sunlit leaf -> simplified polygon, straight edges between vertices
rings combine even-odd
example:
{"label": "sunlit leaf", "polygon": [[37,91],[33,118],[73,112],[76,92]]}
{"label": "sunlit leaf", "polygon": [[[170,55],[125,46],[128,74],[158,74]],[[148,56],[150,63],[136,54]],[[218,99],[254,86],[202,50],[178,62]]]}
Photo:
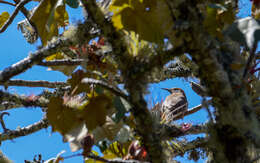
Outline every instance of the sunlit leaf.
{"label": "sunlit leaf", "polygon": [[65,6],[63,0],[42,0],[33,13],[30,19],[35,25],[37,27],[37,31],[40,37],[43,44],[44,45],[46,45],[47,41],[52,40],[50,39],[54,36],[58,36],[58,27],[61,26],[65,26],[68,22],[68,15],[65,9]]}
{"label": "sunlit leaf", "polygon": [[2,12],[0,16],[0,28],[3,26],[10,16],[8,12]]}
{"label": "sunlit leaf", "polygon": [[113,11],[112,21],[117,30],[124,29],[128,31],[133,31],[139,35],[141,39],[146,40],[152,42],[162,43],[165,34],[171,29],[173,24],[171,20],[170,12],[164,0],[140,0],[130,1],[114,0],[112,4],[109,9],[112,13]]}
{"label": "sunlit leaf", "polygon": [[127,155],[128,151],[128,148],[131,143],[132,142],[120,143],[117,141],[116,141],[111,144],[109,146],[103,153],[105,155],[110,155],[112,154],[116,156],[117,157],[123,158],[123,157]]}
{"label": "sunlit leaf", "polygon": [[[49,70],[59,71],[66,75],[66,76],[70,76],[76,68],[78,66],[68,66],[64,65],[66,66],[51,66],[50,65]],[[51,61],[56,60],[66,59],[67,58],[62,52],[58,52],[44,59],[47,61]]]}

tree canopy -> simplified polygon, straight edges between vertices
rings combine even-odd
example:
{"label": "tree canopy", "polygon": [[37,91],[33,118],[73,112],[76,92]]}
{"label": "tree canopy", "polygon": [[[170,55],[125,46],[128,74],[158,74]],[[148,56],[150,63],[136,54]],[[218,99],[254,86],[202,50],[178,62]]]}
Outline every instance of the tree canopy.
{"label": "tree canopy", "polygon": [[[176,156],[187,157],[191,160],[196,161],[200,158],[205,158],[209,162],[236,162],[246,163],[259,161],[260,135],[260,110],[259,55],[257,47],[260,36],[260,1],[253,0],[250,17],[241,18],[237,16],[240,10],[238,6],[239,1],[185,0],[54,0],[18,0],[10,1],[0,0],[0,5],[10,5],[14,7],[13,13],[5,12],[0,13],[0,34],[6,31],[19,12],[25,18],[17,24],[18,29],[29,44],[33,44],[40,39],[41,45],[36,51],[29,53],[27,57],[12,65],[7,65],[0,73],[0,84],[7,88],[13,86],[40,87],[50,88],[37,95],[25,96],[14,94],[6,90],[0,90],[0,120],[3,130],[0,134],[0,141],[10,140],[36,132],[44,128],[51,126],[53,132],[57,132],[62,135],[64,142],[68,142],[73,152],[82,149],[82,152],[70,157],[83,157],[85,163],[100,162],[118,162],[122,163],[135,162],[176,162]],[[151,109],[148,105],[145,96],[148,92],[148,84],[157,83],[174,78],[183,78],[190,82],[191,88],[203,99],[200,105],[190,108],[175,116],[167,116],[165,110],[163,102],[156,103]],[[11,130],[6,127],[3,118],[11,110],[20,107],[40,107],[44,113],[42,120],[27,127]],[[11,79],[36,65],[45,66],[51,70],[61,72],[68,77],[66,82],[34,81]],[[205,122],[196,125],[189,123],[177,124],[176,120],[195,113],[203,108],[207,109],[209,117]],[[68,8],[82,8],[84,15],[84,20],[72,24],[69,20]],[[60,153],[56,157],[45,162],[53,162],[57,163],[68,159]],[[194,134],[204,134],[194,140],[182,140],[177,138],[190,136]],[[41,157],[26,162],[37,163],[44,162]],[[33,8],[24,5],[37,2],[37,6]],[[92,149],[95,145],[101,152]],[[4,162],[11,162],[3,156]]]}

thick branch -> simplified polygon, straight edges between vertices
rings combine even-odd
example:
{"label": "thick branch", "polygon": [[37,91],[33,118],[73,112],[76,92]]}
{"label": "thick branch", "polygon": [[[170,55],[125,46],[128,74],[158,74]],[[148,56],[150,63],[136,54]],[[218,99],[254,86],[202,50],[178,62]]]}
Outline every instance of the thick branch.
{"label": "thick branch", "polygon": [[5,82],[3,84],[3,82],[1,83],[0,81],[0,85],[4,85],[5,87],[12,86],[17,86],[34,87],[44,87],[51,88],[64,87],[69,85],[63,82],[53,82],[38,80],[40,81],[33,81],[17,80],[10,80]]}
{"label": "thick branch", "polygon": [[[140,74],[138,74],[136,78],[133,78],[134,72],[130,72],[131,66],[137,66],[138,72],[140,67],[145,68],[143,62],[142,64],[138,63],[128,63],[133,60],[131,55],[129,55],[127,50],[126,45],[122,36],[119,32],[116,31],[111,22],[105,19],[105,17],[101,11],[98,7],[95,0],[90,0],[86,1],[82,0],[81,1],[88,14],[89,18],[93,20],[100,28],[102,32],[111,44],[112,44],[113,54],[119,68],[122,72],[122,76],[124,77],[124,82],[126,79],[125,86],[129,93],[128,101],[130,101],[133,106],[131,110],[134,116],[137,128],[137,132],[141,137],[141,139],[148,152],[150,159],[155,162],[165,162],[165,158],[163,153],[157,151],[162,151],[162,146],[160,142],[160,138],[158,137],[156,133],[151,115],[147,108],[146,103],[143,96],[143,92],[144,84],[141,78],[139,81]],[[146,74],[143,74],[143,79]],[[150,64],[148,68],[150,70]]]}
{"label": "thick branch", "polygon": [[1,90],[0,91],[0,109],[1,111],[10,109],[14,107],[46,107],[48,103],[48,100],[43,98],[43,99],[39,97],[33,96],[37,98],[33,99],[35,98],[28,96],[22,96],[5,92]]}
{"label": "thick branch", "polygon": [[15,138],[21,137],[22,136],[26,136],[33,133],[38,131],[44,128],[46,128],[50,125],[49,124],[47,120],[47,118],[43,118],[42,120],[26,127],[14,130],[11,130],[5,133],[0,134],[0,141],[11,140]]}
{"label": "thick branch", "polygon": [[51,55],[58,51],[59,51],[64,47],[65,47],[69,46],[73,44],[69,39],[59,38],[58,40],[53,43],[48,44],[47,46],[40,49],[34,53],[29,55],[29,56],[22,60],[14,64],[9,67],[5,68],[4,70],[0,72],[0,82],[3,83],[10,79],[12,77],[21,73],[30,68],[35,64],[36,64],[46,57]]}

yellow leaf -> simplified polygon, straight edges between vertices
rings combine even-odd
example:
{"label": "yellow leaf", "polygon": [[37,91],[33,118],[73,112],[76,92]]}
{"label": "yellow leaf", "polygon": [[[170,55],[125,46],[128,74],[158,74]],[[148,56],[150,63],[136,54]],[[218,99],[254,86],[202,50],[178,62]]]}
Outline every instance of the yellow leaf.
{"label": "yellow leaf", "polygon": [[49,42],[53,36],[58,36],[58,28],[59,26],[63,26],[67,23],[68,19],[68,15],[65,9],[65,5],[63,0],[42,0],[34,12],[30,19],[36,26],[37,27],[37,31],[40,37],[43,44],[44,45],[46,45],[48,40]]}
{"label": "yellow leaf", "polygon": [[120,143],[117,141],[113,142],[112,144],[110,144],[108,148],[103,152],[104,156],[113,156],[117,157],[122,158],[127,155],[128,151],[128,148],[131,143],[132,142]]}
{"label": "yellow leaf", "polygon": [[2,12],[2,14],[0,16],[0,29],[2,27],[9,18],[10,16],[8,12]]}
{"label": "yellow leaf", "polygon": [[86,121],[85,122],[88,129],[88,130],[92,130],[96,128],[97,126],[101,126],[106,122],[106,118],[107,112],[112,106],[112,99],[107,96],[108,95],[102,94],[101,95],[95,96],[89,99],[89,101],[84,105],[80,108],[79,108],[81,112],[81,118]]}
{"label": "yellow leaf", "polygon": [[142,40],[146,40],[151,42],[162,43],[165,34],[169,32],[172,28],[173,24],[168,7],[164,0],[135,0],[127,1],[117,0],[113,0],[113,2],[109,9],[113,13],[112,20],[113,24],[117,30],[124,29],[128,31],[133,31],[138,34]]}
{"label": "yellow leaf", "polygon": [[63,99],[59,97],[52,97],[48,105],[47,114],[48,121],[50,122],[53,131],[57,131],[61,133],[63,135],[67,133],[72,129],[80,124],[80,120],[78,119],[78,115],[77,111],[64,105],[63,104]]}
{"label": "yellow leaf", "polygon": [[[50,66],[49,69],[62,72],[64,74],[68,76],[70,76],[76,68],[78,66]],[[50,56],[45,58],[46,61],[58,60],[67,58],[62,52],[58,52]]]}

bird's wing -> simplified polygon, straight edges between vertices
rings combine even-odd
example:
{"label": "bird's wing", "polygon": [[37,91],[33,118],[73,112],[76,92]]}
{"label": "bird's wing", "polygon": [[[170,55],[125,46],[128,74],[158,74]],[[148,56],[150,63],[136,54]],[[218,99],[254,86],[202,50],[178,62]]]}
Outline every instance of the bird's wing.
{"label": "bird's wing", "polygon": [[184,96],[182,97],[174,97],[166,98],[166,99],[163,104],[163,106],[166,110],[166,108],[164,107],[171,108],[171,111],[177,112],[181,109],[185,107],[186,109],[188,106],[187,100]]}

